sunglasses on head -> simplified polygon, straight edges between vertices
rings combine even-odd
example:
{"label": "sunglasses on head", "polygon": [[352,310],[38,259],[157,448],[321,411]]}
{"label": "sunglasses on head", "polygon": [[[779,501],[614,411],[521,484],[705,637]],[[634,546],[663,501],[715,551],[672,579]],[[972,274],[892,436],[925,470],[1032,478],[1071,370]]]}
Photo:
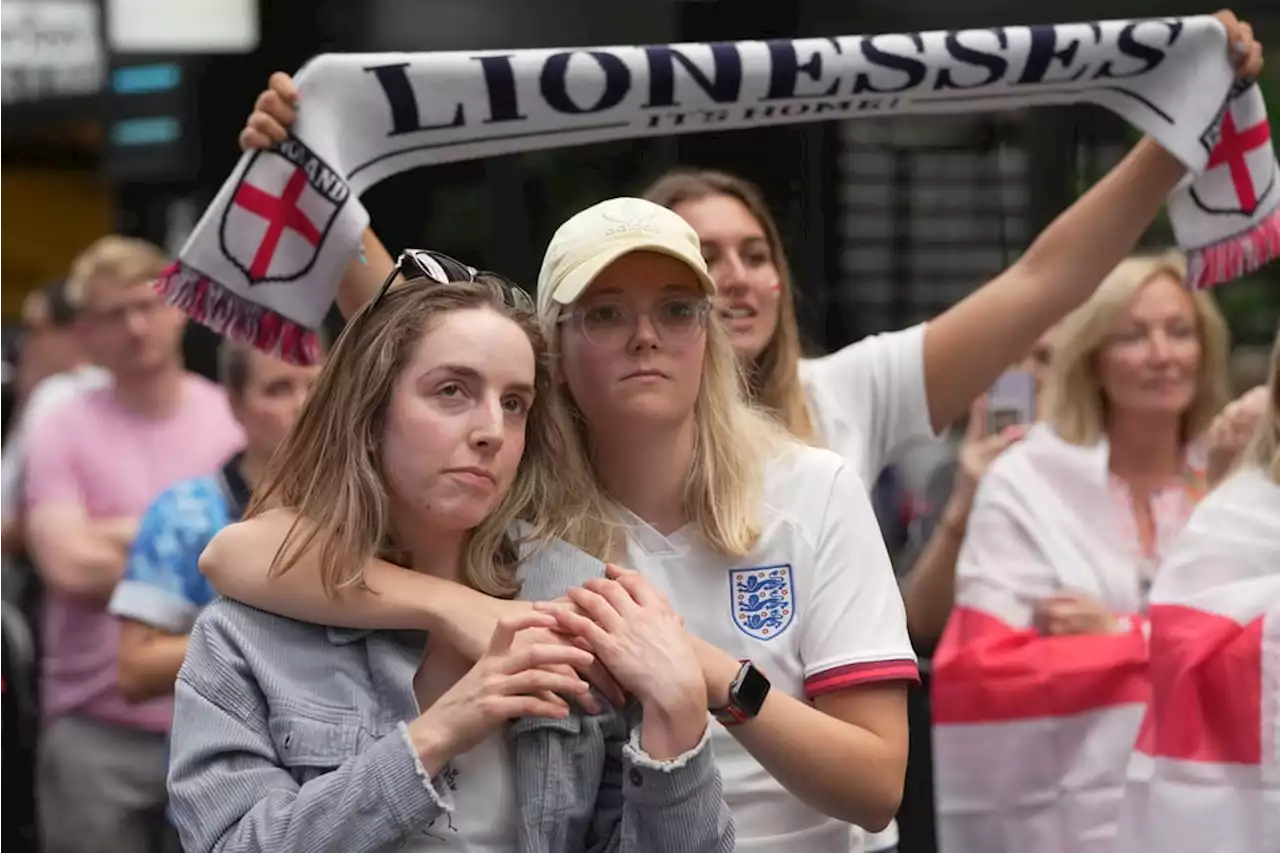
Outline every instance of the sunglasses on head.
{"label": "sunglasses on head", "polygon": [[439,284],[447,284],[453,282],[478,282],[484,284],[496,284],[501,291],[504,303],[508,308],[522,312],[533,313],[535,309],[533,298],[513,281],[497,273],[479,270],[443,253],[429,250],[407,249],[401,253],[371,303],[371,307],[377,305],[387,293],[397,276],[402,276],[405,283],[425,280]]}

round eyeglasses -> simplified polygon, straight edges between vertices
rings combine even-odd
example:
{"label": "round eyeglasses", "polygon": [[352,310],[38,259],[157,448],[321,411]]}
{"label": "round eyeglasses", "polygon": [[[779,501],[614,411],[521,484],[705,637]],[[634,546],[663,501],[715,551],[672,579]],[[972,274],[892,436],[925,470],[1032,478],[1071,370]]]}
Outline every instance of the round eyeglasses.
{"label": "round eyeglasses", "polygon": [[379,303],[388,291],[397,276],[402,276],[404,283],[423,281],[439,284],[461,281],[465,282],[496,283],[501,292],[504,303],[507,307],[522,313],[534,313],[535,305],[531,296],[512,280],[500,274],[477,269],[443,253],[430,250],[407,249],[401,253],[370,304],[371,308]]}
{"label": "round eyeglasses", "polygon": [[648,311],[638,312],[625,303],[617,301],[595,301],[585,305],[576,305],[557,319],[561,323],[573,322],[589,343],[602,348],[621,348],[635,336],[640,316],[647,316],[658,339],[669,345],[678,346],[688,343],[704,331],[711,311],[711,304],[706,298],[694,296],[671,296],[661,300]]}

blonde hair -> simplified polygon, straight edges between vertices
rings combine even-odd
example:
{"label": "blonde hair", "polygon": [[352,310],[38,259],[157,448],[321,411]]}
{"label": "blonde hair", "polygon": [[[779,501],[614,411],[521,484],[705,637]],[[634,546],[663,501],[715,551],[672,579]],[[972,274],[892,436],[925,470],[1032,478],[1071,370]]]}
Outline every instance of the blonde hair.
{"label": "blonde hair", "polygon": [[[760,510],[763,504],[764,460],[796,443],[769,414],[748,403],[743,376],[726,329],[713,319],[707,326],[702,375],[694,410],[695,430],[694,461],[684,486],[683,503],[685,514],[711,548],[724,555],[739,557],[749,553],[760,537]],[[588,551],[608,559],[620,559],[625,550],[625,529],[618,524],[593,525]],[[589,423],[566,388],[563,397],[576,425],[573,458],[590,459]],[[598,486],[589,491],[590,519],[618,518],[618,504]],[[543,318],[545,331],[559,346],[559,307],[553,307]]]}
{"label": "blonde hair", "polygon": [[398,285],[354,315],[335,344],[293,429],[276,451],[246,513],[247,519],[279,505],[316,524],[294,523],[271,564],[272,574],[287,572],[318,542],[323,586],[332,597],[345,587],[363,587],[363,564],[371,557],[397,555],[389,526],[389,497],[381,454],[393,387],[419,344],[446,315],[462,310],[491,309],[511,319],[528,335],[536,356],[535,399],[528,415],[525,449],[513,484],[492,514],[471,533],[464,555],[463,575],[469,586],[493,596],[510,597],[518,591],[516,546],[509,536],[510,525],[518,518],[532,522],[537,540],[561,538],[577,544],[589,538],[582,532],[594,526],[585,509],[593,485],[586,464],[577,457],[572,428],[553,388],[546,343],[532,314],[509,308],[498,280],[482,275],[473,283]]}
{"label": "blonde hair", "polygon": [[82,308],[89,290],[96,283],[107,281],[129,286],[157,278],[168,264],[168,259],[161,249],[144,240],[118,235],[107,235],[96,240],[73,261],[66,288],[66,301],[76,309]]}
{"label": "blonde hair", "polygon": [[[1156,277],[1167,273],[1182,282],[1186,272],[1186,260],[1179,252],[1173,251],[1161,254],[1131,256],[1113,270],[1086,303],[1064,319],[1055,336],[1056,345],[1045,391],[1045,418],[1061,438],[1076,445],[1092,445],[1103,438],[1106,430],[1107,402],[1101,388],[1096,361],[1110,331],[1140,290]],[[1182,438],[1185,443],[1199,436],[1229,399],[1228,360],[1229,339],[1225,319],[1206,292],[1189,293],[1193,303],[1201,354],[1196,396],[1182,416]]]}
{"label": "blonde hair", "polygon": [[740,202],[758,223],[764,233],[773,263],[779,275],[780,296],[778,321],[774,333],[763,351],[745,368],[748,394],[757,404],[775,415],[794,436],[807,443],[818,443],[818,437],[799,375],[799,361],[803,354],[796,315],[794,287],[789,266],[778,228],[758,188],[746,180],[720,171],[708,170],[697,171],[677,170],[666,174],[651,185],[643,195],[647,199],[671,209],[683,203],[718,195],[727,196]]}
{"label": "blonde hair", "polygon": [[1280,486],[1280,328],[1278,328],[1275,344],[1272,349],[1269,380],[1270,404],[1249,447],[1243,455],[1243,464],[1256,466],[1266,473],[1276,484]]}

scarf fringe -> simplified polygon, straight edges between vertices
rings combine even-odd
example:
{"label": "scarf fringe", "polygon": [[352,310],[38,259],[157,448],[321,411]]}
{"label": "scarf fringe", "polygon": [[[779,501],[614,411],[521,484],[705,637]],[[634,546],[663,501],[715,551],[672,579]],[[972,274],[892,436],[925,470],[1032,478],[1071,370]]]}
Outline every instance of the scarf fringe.
{"label": "scarf fringe", "polygon": [[1244,232],[1214,244],[1187,251],[1188,268],[1187,283],[1193,290],[1205,289],[1251,273],[1280,257],[1280,206],[1277,206],[1257,224]]}
{"label": "scarf fringe", "polygon": [[310,365],[318,363],[321,357],[319,338],[316,332],[271,310],[250,301],[186,265],[180,260],[166,269],[154,283],[155,290],[194,320],[227,338],[246,344],[295,365]]}

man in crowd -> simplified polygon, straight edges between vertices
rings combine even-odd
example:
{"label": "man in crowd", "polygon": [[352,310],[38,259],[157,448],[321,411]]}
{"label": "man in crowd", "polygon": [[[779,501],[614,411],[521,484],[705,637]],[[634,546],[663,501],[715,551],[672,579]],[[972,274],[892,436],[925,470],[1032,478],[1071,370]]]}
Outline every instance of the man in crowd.
{"label": "man in crowd", "polygon": [[42,702],[43,721],[37,765],[40,831],[46,853],[148,853],[171,845],[172,835],[164,819],[167,733],[173,708],[168,697],[133,705],[120,693],[117,683],[118,625],[105,606],[123,572],[127,550],[134,537],[140,515],[159,492],[178,480],[213,470],[244,443],[221,388],[184,370],[181,354],[184,315],[164,303],[149,285],[167,263],[159,249],[139,240],[110,235],[95,242],[75,261],[67,284],[67,300],[79,315],[77,326],[90,358],[111,374],[108,386],[79,393],[41,419],[40,428],[29,433],[24,477],[26,541],[45,589]]}
{"label": "man in crowd", "polygon": [[2,604],[4,709],[3,730],[4,780],[9,783],[4,837],[23,849],[34,848],[36,827],[34,771],[36,734],[38,729],[39,646],[35,639],[39,628],[41,604],[40,586],[26,554],[21,513],[23,474],[26,468],[26,440],[46,415],[83,390],[102,387],[110,380],[106,371],[90,363],[77,335],[77,314],[67,300],[65,279],[29,294],[22,305],[22,329],[16,349],[13,399],[5,402],[16,410],[10,417],[0,467],[0,518],[3,524]]}
{"label": "man in crowd", "polygon": [[2,496],[4,553],[13,555],[22,549],[21,526],[18,521],[27,436],[42,417],[82,390],[103,387],[109,382],[109,373],[91,363],[78,334],[77,312],[67,299],[65,280],[29,294],[24,302],[22,312],[23,330],[17,359],[15,401],[19,409],[4,445],[0,492]]}
{"label": "man in crowd", "polygon": [[320,367],[296,367],[261,353],[247,345],[224,340],[219,350],[219,375],[246,440],[244,449],[225,463],[218,472],[180,481],[163,492],[146,511],[130,550],[124,574],[107,609],[121,619],[119,651],[119,689],[126,699],[137,702],[171,694],[186,651],[187,637],[201,608],[215,597],[198,566],[199,556],[221,527],[241,518],[254,486],[272,453],[296,421]]}

